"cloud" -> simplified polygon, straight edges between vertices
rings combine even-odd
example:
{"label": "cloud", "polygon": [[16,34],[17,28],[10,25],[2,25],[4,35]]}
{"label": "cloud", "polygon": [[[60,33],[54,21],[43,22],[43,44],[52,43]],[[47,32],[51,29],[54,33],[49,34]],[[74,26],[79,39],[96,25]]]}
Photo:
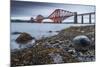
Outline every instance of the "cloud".
{"label": "cloud", "polygon": [[95,6],[89,6],[79,5],[65,4],[50,3],[36,2],[32,2],[18,1],[12,0],[11,3],[11,17],[27,17],[31,16],[29,17],[34,16],[32,17],[39,15],[40,14],[46,17],[47,16],[49,16],[54,10],[59,8],[60,9],[68,10],[69,11],[81,13],[94,12],[95,10]]}

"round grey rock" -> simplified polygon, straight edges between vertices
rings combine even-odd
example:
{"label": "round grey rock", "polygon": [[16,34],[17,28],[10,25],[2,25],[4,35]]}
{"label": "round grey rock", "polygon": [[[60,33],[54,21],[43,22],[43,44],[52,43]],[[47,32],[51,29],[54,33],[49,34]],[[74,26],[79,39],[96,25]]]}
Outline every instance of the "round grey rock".
{"label": "round grey rock", "polygon": [[83,35],[80,35],[73,38],[73,45],[75,49],[80,50],[87,50],[90,45],[91,45],[91,41],[87,36]]}

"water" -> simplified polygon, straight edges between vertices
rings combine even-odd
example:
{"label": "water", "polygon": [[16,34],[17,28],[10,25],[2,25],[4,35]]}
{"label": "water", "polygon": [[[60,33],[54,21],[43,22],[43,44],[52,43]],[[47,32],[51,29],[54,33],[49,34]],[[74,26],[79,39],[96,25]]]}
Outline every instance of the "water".
{"label": "water", "polygon": [[[63,29],[68,28],[71,26],[78,26],[83,25],[81,26],[88,25],[90,24],[82,24],[84,25],[80,24],[50,24],[46,23],[48,24],[44,23],[46,24],[40,23],[42,24],[36,23],[11,23],[11,33],[14,32],[25,32],[30,34],[31,36],[37,38],[35,39],[39,39],[43,37],[49,37],[55,35],[57,35],[59,33],[55,31],[59,31]],[[14,49],[19,49],[19,44],[16,43],[15,40],[20,34],[15,35],[11,34],[11,47],[12,51]],[[53,32],[48,32],[51,31]]]}

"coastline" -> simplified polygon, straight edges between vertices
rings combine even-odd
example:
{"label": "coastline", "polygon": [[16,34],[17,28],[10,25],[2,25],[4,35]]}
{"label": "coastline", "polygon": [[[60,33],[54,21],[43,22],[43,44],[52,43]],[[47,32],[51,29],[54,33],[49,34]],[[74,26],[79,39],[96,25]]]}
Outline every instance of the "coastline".
{"label": "coastline", "polygon": [[[45,64],[66,63],[81,62],[86,62],[95,61],[95,25],[89,25],[91,26],[87,25],[89,26],[75,26],[65,29],[61,30],[58,35],[56,35],[49,37],[43,38],[39,40],[36,41],[35,46],[29,47],[31,48],[26,48],[18,51],[12,52],[11,53],[11,62],[12,64],[10,65],[15,66],[30,65],[36,65]],[[84,35],[88,37],[91,41],[91,45],[89,49],[87,50],[89,51],[83,52],[79,51],[79,52],[74,50],[73,43],[72,41],[75,36],[79,36],[77,35]],[[57,63],[52,59],[55,57],[59,57],[61,59],[57,61]],[[51,56],[52,54],[53,56],[53,57]],[[82,48],[85,49],[87,48]]]}

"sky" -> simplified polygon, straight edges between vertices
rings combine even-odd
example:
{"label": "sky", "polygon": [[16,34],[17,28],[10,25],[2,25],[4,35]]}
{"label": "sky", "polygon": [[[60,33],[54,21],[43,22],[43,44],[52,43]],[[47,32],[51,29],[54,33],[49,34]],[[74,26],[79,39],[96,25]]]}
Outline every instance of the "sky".
{"label": "sky", "polygon": [[56,9],[62,9],[73,12],[77,12],[79,14],[84,13],[95,12],[95,6],[91,5],[80,5],[76,4],[78,5],[72,4],[68,4],[54,3],[50,3],[36,2],[30,2],[26,1],[28,2],[23,1],[19,1],[11,0],[11,18],[14,19],[29,19],[31,17],[36,17],[38,15],[44,15],[42,16],[47,17]]}

